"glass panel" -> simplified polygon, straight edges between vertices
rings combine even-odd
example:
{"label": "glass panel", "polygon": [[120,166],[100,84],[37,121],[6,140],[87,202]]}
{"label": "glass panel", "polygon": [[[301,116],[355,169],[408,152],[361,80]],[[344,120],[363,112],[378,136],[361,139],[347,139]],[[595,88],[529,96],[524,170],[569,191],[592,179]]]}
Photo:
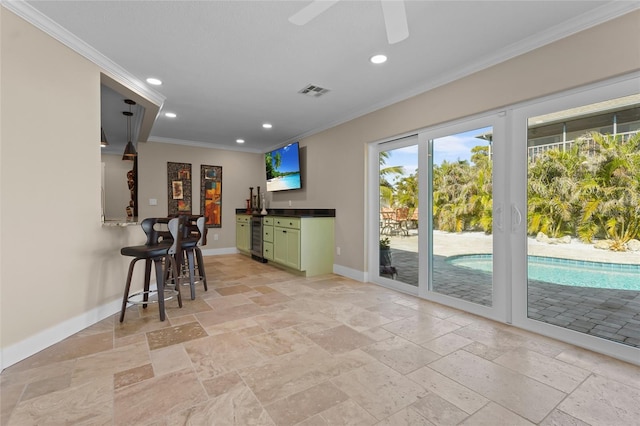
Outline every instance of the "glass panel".
{"label": "glass panel", "polygon": [[431,141],[432,160],[432,188],[431,195],[433,216],[431,245],[432,291],[485,306],[492,306],[493,292],[493,257],[492,218],[493,203],[492,188],[492,147],[493,127],[487,127],[439,138]]}
{"label": "glass panel", "polygon": [[418,145],[413,145],[406,147],[384,151],[379,154],[380,173],[380,226],[379,230],[380,244],[379,252],[380,256],[379,271],[380,276],[392,279],[414,286],[418,287]]}
{"label": "glass panel", "polygon": [[536,117],[528,119],[529,136],[537,126],[563,122],[569,131],[563,143],[559,143],[543,152],[532,155],[537,142],[529,137],[527,201],[528,258],[527,317],[539,321],[635,347],[640,346],[640,246],[640,128],[637,118],[640,94]]}

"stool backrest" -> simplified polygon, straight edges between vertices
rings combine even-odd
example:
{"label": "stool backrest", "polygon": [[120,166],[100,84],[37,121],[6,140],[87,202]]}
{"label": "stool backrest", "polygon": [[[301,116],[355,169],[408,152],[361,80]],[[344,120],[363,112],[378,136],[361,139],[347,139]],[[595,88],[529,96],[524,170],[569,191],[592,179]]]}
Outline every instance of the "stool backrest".
{"label": "stool backrest", "polygon": [[207,227],[206,229],[205,222],[205,218],[204,216],[200,216],[196,221],[197,227],[200,234],[200,237],[198,241],[197,245],[200,246],[206,245]]}
{"label": "stool backrest", "polygon": [[170,220],[168,224],[169,231],[171,234],[173,240],[171,246],[168,250],[168,254],[174,255],[182,252],[182,241],[185,223],[185,219],[183,215]]}
{"label": "stool backrest", "polygon": [[146,235],[147,239],[145,245],[154,245],[158,243],[159,236],[158,232],[155,228],[155,224],[157,223],[157,218],[146,218],[141,222],[141,226]]}
{"label": "stool backrest", "polygon": [[146,218],[141,222],[141,226],[146,235],[147,239],[144,245],[155,245],[167,239],[172,238],[169,232],[165,230],[164,225],[168,224],[169,218]]}

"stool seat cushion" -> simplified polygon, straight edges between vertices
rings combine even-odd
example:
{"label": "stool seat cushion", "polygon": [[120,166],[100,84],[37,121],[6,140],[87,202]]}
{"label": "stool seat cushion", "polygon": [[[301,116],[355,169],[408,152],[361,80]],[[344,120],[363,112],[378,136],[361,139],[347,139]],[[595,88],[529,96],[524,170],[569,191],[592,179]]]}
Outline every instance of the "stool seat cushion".
{"label": "stool seat cushion", "polygon": [[185,248],[192,248],[196,247],[199,240],[199,237],[195,237],[191,236],[182,239],[182,247]]}
{"label": "stool seat cushion", "polygon": [[121,250],[121,254],[126,256],[130,256],[140,258],[152,258],[159,257],[167,255],[168,250],[171,246],[171,243],[159,243],[161,244],[149,245],[144,245],[124,247]]}

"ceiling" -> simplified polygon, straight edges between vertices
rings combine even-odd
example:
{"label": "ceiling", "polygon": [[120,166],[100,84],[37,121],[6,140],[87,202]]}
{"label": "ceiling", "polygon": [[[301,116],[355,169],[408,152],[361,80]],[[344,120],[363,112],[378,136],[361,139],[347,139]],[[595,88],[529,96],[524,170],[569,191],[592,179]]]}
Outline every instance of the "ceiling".
{"label": "ceiling", "polygon": [[[132,81],[164,100],[156,120],[152,124],[148,140],[256,152],[264,152],[495,64],[581,30],[637,9],[638,1],[405,1],[409,35],[408,39],[389,45],[380,0],[364,1],[341,0],[304,26],[295,25],[287,20],[311,1],[268,1],[21,1],[22,15],[40,15],[40,26],[60,26],[70,32],[61,38],[78,38],[127,72]],[[126,142],[125,97],[107,89],[103,94],[103,122],[112,150],[123,150]],[[330,90],[321,97],[313,98],[297,93],[310,83]],[[384,65],[372,65],[368,59],[376,53],[384,53],[390,59]],[[148,76],[163,80],[162,86],[151,86],[144,82]],[[176,118],[165,118],[164,112],[175,112]],[[266,121],[274,127],[268,130],[261,128]],[[246,141],[241,145],[235,142],[240,138]]]}

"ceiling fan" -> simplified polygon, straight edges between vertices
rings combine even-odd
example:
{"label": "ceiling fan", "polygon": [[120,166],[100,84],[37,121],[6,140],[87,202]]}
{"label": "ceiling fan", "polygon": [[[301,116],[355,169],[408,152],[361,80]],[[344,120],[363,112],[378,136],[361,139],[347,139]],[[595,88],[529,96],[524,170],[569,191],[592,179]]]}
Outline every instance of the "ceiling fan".
{"label": "ceiling fan", "polygon": [[[380,0],[383,12],[384,20],[389,44],[397,43],[407,38],[409,33],[405,8],[404,0]],[[288,21],[300,26],[304,25],[328,9],[341,0],[313,0],[311,3],[290,17]]]}

